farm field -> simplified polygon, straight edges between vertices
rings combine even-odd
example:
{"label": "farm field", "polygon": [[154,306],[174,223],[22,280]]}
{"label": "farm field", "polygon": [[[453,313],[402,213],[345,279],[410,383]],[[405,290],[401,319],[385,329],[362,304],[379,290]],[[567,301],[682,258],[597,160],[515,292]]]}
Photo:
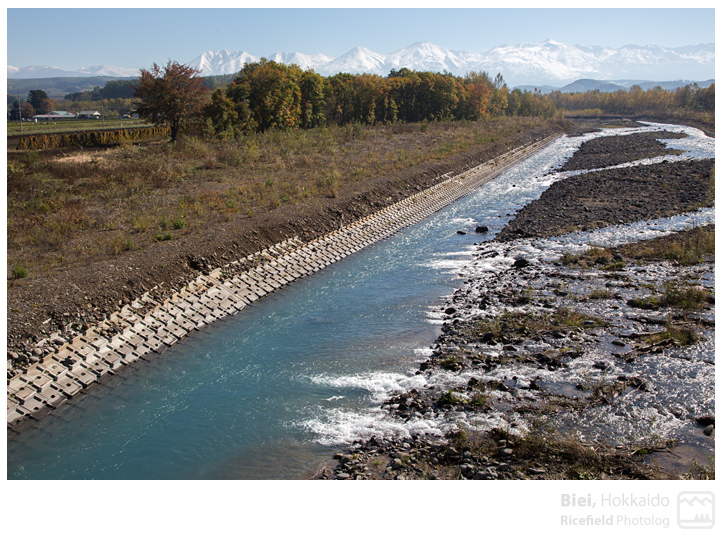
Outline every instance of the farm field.
{"label": "farm field", "polygon": [[105,121],[97,120],[67,120],[48,123],[22,122],[22,130],[19,122],[7,122],[7,136],[11,136],[58,133],[106,129],[113,129],[131,127],[143,126],[148,124],[144,120],[132,118],[133,119],[106,119]]}

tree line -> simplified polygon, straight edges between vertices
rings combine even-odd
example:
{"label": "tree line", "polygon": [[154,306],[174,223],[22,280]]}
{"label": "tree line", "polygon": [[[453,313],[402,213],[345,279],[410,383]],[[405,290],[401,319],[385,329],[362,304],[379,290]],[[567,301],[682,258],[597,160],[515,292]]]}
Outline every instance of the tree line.
{"label": "tree line", "polygon": [[176,127],[194,120],[202,123],[206,132],[227,138],[275,129],[309,128],[356,123],[365,125],[443,120],[474,120],[506,114],[550,117],[556,114],[556,109],[539,94],[515,90],[511,92],[500,74],[493,79],[486,73],[473,72],[461,77],[448,73],[416,72],[405,68],[394,70],[387,76],[340,73],[326,78],[310,70],[263,59],[246,65],[229,84],[211,91],[195,69],[171,61],[163,68],[155,64],[151,70],[141,70],[140,82],[134,86],[135,97],[141,100],[139,114],[156,122],[162,120],[170,125],[174,134]]}
{"label": "tree line", "polygon": [[597,90],[588,91],[584,93],[563,93],[559,91],[555,91],[547,95],[547,99],[556,107],[570,111],[582,111],[587,110],[611,114],[637,114],[652,111],[664,112],[678,109],[711,112],[715,112],[715,85],[713,84],[706,88],[701,88],[694,83],[680,87],[673,91],[663,89],[659,86],[645,91],[638,85],[632,86],[628,91],[623,89],[613,92],[601,92]]}
{"label": "tree line", "polygon": [[218,135],[225,136],[275,129],[298,128],[306,129],[331,124],[342,125],[352,123],[368,124],[446,120],[474,120],[504,114],[517,114],[522,110],[531,115],[548,117],[555,114],[555,109],[530,93],[515,92],[511,104],[509,91],[500,74],[492,80],[486,73],[470,73],[461,78],[448,73],[416,72],[405,68],[394,70],[386,77],[367,74],[356,75],[344,73],[323,77],[312,70],[303,70],[294,65],[288,66],[264,59],[258,62],[247,64],[227,87],[214,90],[204,111],[208,126]]}

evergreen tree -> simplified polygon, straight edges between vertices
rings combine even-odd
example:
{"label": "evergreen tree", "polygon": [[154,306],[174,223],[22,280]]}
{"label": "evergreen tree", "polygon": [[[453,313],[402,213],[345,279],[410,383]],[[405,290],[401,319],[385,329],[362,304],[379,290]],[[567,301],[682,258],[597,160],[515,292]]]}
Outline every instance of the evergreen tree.
{"label": "evergreen tree", "polygon": [[27,102],[29,102],[35,110],[42,110],[43,102],[44,100],[48,100],[48,96],[46,92],[42,90],[30,90],[27,98]]}

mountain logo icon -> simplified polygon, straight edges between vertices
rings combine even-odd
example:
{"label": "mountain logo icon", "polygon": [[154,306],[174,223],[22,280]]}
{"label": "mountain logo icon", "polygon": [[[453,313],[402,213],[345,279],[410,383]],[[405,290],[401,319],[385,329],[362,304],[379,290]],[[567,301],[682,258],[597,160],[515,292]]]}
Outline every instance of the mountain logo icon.
{"label": "mountain logo icon", "polygon": [[680,528],[695,529],[711,528],[714,526],[714,494],[711,492],[681,492],[678,497],[677,504],[677,521]]}

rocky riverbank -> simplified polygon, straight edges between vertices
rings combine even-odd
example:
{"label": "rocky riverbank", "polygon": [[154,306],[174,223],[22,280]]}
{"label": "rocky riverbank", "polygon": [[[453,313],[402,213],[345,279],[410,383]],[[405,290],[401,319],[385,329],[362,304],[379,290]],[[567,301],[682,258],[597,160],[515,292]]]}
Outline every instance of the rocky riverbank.
{"label": "rocky riverbank", "polygon": [[[642,246],[603,250],[554,262],[519,260],[487,279],[471,278],[443,309],[448,319],[429,359],[419,369],[431,383],[427,387],[390,398],[384,405],[391,415],[406,422],[427,418],[450,424],[489,426],[481,429],[462,428],[446,438],[417,436],[406,440],[374,440],[357,443],[318,473],[317,478],[410,479],[552,479],[661,478],[691,475],[692,458],[707,465],[706,452],[690,453],[692,442],[713,451],[713,399],[692,414],[682,406],[679,414],[690,425],[689,442],[679,448],[674,437],[660,437],[654,424],[644,435],[632,428],[636,415],[624,414],[622,432],[632,436],[619,441],[597,437],[596,432],[623,404],[656,402],[656,393],[666,392],[656,373],[648,371],[651,355],[673,353],[686,357],[685,347],[713,340],[713,263],[705,263],[684,267],[669,262],[640,260]],[[665,308],[655,305],[670,283],[698,283],[703,285],[681,285],[681,296],[691,295],[691,302]],[[657,455],[665,455],[673,464],[663,471],[654,466]],[[508,244],[489,244],[497,250],[507,250],[511,258],[517,249]],[[653,246],[648,248],[663,254],[665,248]],[[684,233],[678,241],[688,242]],[[499,421],[501,427],[489,427]]]}
{"label": "rocky riverbank", "polygon": [[576,231],[582,231],[619,224],[646,220],[691,211],[704,206],[712,206],[714,198],[713,160],[697,160],[649,165],[592,172],[560,180],[543,193],[541,197],[518,212],[498,236],[498,241],[508,241],[521,238],[556,236]]}
{"label": "rocky riverbank", "polygon": [[[321,467],[315,479],[505,479],[712,478],[714,434],[713,367],[714,300],[713,226],[631,245],[597,249],[548,261],[524,255],[537,239],[566,230],[581,230],[676,213],[711,203],[711,162],[671,163],[584,175],[554,184],[540,201],[527,206],[495,241],[480,244],[474,267],[491,260],[508,261],[494,272],[476,272],[442,309],[447,319],[430,357],[419,368],[430,384],[387,400],[383,407],[403,422],[425,419],[460,427],[445,437],[419,435],[403,440],[362,440]],[[677,428],[637,417],[636,408],[656,407],[664,395]],[[583,146],[573,161],[602,167],[600,145]],[[654,138],[638,138],[636,144],[642,156],[657,151]],[[663,185],[692,199],[655,195]],[[620,212],[621,204],[636,210],[609,218],[607,212]],[[669,388],[668,380],[673,370],[679,379]],[[563,224],[559,211],[570,206]],[[619,145],[626,140],[606,142]]]}

